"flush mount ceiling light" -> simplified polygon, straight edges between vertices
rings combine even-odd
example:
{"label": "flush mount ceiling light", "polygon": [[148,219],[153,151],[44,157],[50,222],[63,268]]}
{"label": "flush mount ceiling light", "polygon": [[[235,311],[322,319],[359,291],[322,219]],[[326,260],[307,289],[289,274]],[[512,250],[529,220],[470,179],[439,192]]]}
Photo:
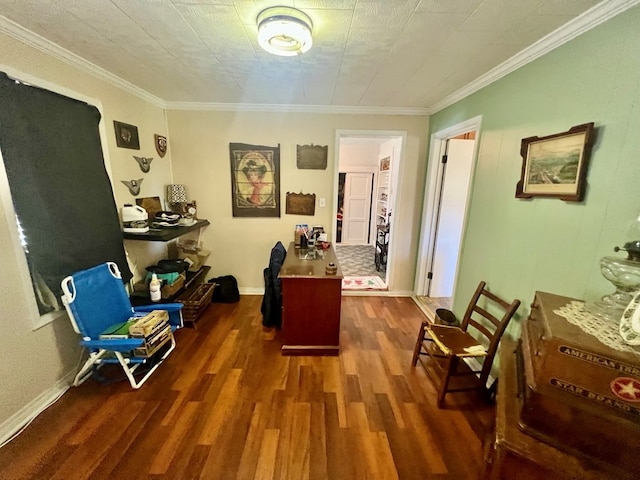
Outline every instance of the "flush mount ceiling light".
{"label": "flush mount ceiling light", "polygon": [[309,50],[312,45],[312,21],[306,14],[294,8],[288,7],[271,7],[262,11],[257,17],[258,33],[258,42],[263,49],[270,53],[281,56],[293,56],[301,54]]}

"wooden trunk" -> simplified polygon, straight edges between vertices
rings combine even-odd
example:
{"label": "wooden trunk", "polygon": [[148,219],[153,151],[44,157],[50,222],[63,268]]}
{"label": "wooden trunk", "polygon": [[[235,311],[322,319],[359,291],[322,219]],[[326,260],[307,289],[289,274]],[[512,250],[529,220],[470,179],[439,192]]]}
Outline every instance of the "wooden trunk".
{"label": "wooden trunk", "polygon": [[521,399],[520,426],[525,432],[561,449],[583,457],[586,461],[599,462],[615,470],[619,469],[622,477],[629,471],[640,469],[640,355],[614,350],[553,312],[575,299],[537,292],[530,316],[523,326],[522,341],[522,353],[519,364]]}

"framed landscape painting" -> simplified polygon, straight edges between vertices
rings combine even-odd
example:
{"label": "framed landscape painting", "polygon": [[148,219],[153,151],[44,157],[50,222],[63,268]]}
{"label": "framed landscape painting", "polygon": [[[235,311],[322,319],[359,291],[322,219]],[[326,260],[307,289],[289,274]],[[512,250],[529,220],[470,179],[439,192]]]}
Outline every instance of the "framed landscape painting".
{"label": "framed landscape painting", "polygon": [[521,178],[517,185],[516,192],[516,198],[548,197],[557,198],[568,201],[582,201],[586,185],[586,174],[593,141],[594,122],[575,126],[565,132],[543,137],[530,137],[522,139],[521,146],[522,165]]}

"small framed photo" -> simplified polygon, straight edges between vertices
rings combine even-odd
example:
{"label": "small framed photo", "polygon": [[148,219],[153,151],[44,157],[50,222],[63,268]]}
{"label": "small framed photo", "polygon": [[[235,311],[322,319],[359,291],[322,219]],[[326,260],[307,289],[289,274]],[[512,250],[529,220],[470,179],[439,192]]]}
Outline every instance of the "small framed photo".
{"label": "small framed photo", "polygon": [[117,146],[122,148],[126,148],[138,150],[140,149],[139,140],[138,130],[136,126],[120,122],[114,120],[114,126]]}
{"label": "small framed photo", "polygon": [[530,137],[522,139],[521,146],[522,165],[521,178],[517,185],[515,198],[549,197],[556,198],[567,201],[583,201],[586,184],[586,177],[587,169],[594,138],[594,122],[573,126],[565,132],[542,137]]}

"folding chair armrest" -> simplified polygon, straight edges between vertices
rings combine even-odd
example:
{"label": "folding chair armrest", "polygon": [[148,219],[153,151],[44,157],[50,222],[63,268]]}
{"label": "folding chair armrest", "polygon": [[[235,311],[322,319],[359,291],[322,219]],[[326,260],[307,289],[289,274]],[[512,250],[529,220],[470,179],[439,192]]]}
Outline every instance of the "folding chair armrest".
{"label": "folding chair armrest", "polygon": [[112,351],[127,352],[143,345],[145,340],[141,338],[123,338],[121,339],[95,340],[81,340],[80,345],[90,349],[100,349]]}

